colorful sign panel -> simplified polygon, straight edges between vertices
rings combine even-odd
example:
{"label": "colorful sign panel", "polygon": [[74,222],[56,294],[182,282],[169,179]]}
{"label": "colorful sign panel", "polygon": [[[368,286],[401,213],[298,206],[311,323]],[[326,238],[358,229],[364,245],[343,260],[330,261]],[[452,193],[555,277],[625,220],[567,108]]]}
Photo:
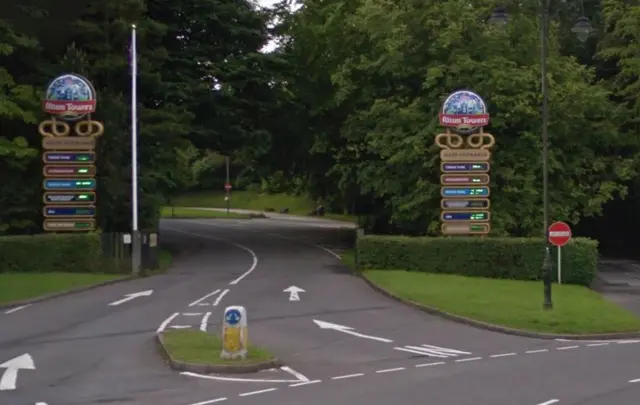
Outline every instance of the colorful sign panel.
{"label": "colorful sign panel", "polygon": [[71,73],[56,77],[48,85],[43,102],[44,111],[52,116],[39,123],[38,130],[42,137],[43,155],[43,202],[44,230],[48,232],[85,232],[95,230],[96,200],[96,157],[95,150],[98,137],[102,135],[104,128],[102,123],[91,120],[91,115],[96,109],[96,95],[93,85],[85,77]]}
{"label": "colorful sign panel", "polygon": [[479,95],[467,90],[461,90],[453,93],[446,98],[439,114],[440,124],[446,128],[446,133],[436,135],[435,142],[440,147],[441,169],[441,232],[445,235],[487,235],[491,229],[490,197],[491,193],[490,163],[491,153],[490,148],[496,143],[493,136],[483,132],[483,128],[489,124],[489,115],[484,101]]}

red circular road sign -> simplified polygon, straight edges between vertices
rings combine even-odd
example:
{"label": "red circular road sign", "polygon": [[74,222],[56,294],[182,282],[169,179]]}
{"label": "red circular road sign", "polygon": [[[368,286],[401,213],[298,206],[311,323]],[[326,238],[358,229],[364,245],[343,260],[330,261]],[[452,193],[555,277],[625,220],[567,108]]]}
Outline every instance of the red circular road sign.
{"label": "red circular road sign", "polygon": [[558,247],[561,247],[568,243],[572,237],[572,232],[570,226],[564,222],[555,222],[549,226],[548,231],[548,241],[552,244]]}
{"label": "red circular road sign", "polygon": [[226,183],[224,187],[226,191],[230,191],[232,189],[232,185],[230,183]]}

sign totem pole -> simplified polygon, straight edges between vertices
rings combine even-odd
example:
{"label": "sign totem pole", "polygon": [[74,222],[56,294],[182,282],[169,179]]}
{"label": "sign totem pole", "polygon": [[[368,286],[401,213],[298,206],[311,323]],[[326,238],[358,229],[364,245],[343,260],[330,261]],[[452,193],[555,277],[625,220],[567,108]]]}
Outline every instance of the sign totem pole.
{"label": "sign totem pole", "polygon": [[440,124],[446,128],[446,132],[436,135],[435,142],[440,148],[441,170],[441,232],[445,235],[487,235],[490,231],[490,167],[491,149],[495,143],[495,138],[490,134],[483,132],[483,127],[489,124],[489,116],[484,102],[480,96],[470,91],[463,90],[452,93],[444,102],[439,116]]}
{"label": "sign totem pole", "polygon": [[44,230],[50,232],[91,231],[95,229],[96,201],[96,155],[95,150],[97,138],[105,131],[101,122],[91,120],[91,115],[96,109],[96,95],[94,87],[86,78],[76,74],[64,74],[53,79],[48,86],[43,103],[43,109],[50,117],[41,122],[38,129],[42,137],[43,160],[44,164],[43,173]]}

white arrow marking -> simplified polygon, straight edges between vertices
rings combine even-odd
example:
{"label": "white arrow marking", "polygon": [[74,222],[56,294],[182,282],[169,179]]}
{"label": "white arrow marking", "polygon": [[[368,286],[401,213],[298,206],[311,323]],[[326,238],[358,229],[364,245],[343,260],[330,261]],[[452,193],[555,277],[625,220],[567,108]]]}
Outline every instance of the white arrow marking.
{"label": "white arrow marking", "polygon": [[368,339],[382,342],[389,343],[393,342],[393,340],[389,339],[372,336],[359,333],[353,331],[354,328],[349,327],[337,324],[316,320],[312,320],[316,325],[322,329],[330,329],[334,330],[355,336]]}
{"label": "white arrow marking", "polygon": [[305,292],[306,291],[296,286],[291,286],[287,288],[282,291],[290,294],[289,297],[289,301],[300,301],[299,293],[301,292]]}
{"label": "white arrow marking", "polygon": [[34,405],[49,405],[47,403],[43,402],[38,402]]}
{"label": "white arrow marking", "polygon": [[9,390],[15,390],[18,373],[19,370],[35,370],[35,366],[32,357],[28,354],[24,354],[3,363],[0,367],[6,369],[1,378],[0,379],[0,391]]}
{"label": "white arrow marking", "polygon": [[147,290],[145,291],[138,292],[136,293],[126,294],[124,298],[120,300],[107,304],[110,306],[116,306],[124,303],[139,297],[149,296],[153,294],[153,290]]}

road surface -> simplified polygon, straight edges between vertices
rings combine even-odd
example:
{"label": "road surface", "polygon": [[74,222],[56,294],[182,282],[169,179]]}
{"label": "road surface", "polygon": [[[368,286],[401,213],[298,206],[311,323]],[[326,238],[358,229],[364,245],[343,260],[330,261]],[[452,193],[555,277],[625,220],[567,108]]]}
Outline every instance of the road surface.
{"label": "road surface", "polygon": [[[637,405],[640,375],[638,342],[566,342],[521,338],[483,331],[430,316],[381,296],[346,271],[336,256],[352,242],[351,232],[318,220],[290,221],[275,219],[241,220],[168,220],[162,224],[162,236],[183,249],[169,274],[128,282],[0,313],[0,364],[10,365],[8,372],[0,368],[0,405],[73,405],[86,404],[186,405],[222,403],[263,404],[384,404],[401,399],[403,404],[440,403],[486,405],[538,404]],[[247,307],[250,337],[254,343],[268,348],[287,363],[287,368],[239,376],[209,376],[169,371],[155,351],[152,338],[160,330],[184,327],[218,332],[224,306],[241,305]]]}

